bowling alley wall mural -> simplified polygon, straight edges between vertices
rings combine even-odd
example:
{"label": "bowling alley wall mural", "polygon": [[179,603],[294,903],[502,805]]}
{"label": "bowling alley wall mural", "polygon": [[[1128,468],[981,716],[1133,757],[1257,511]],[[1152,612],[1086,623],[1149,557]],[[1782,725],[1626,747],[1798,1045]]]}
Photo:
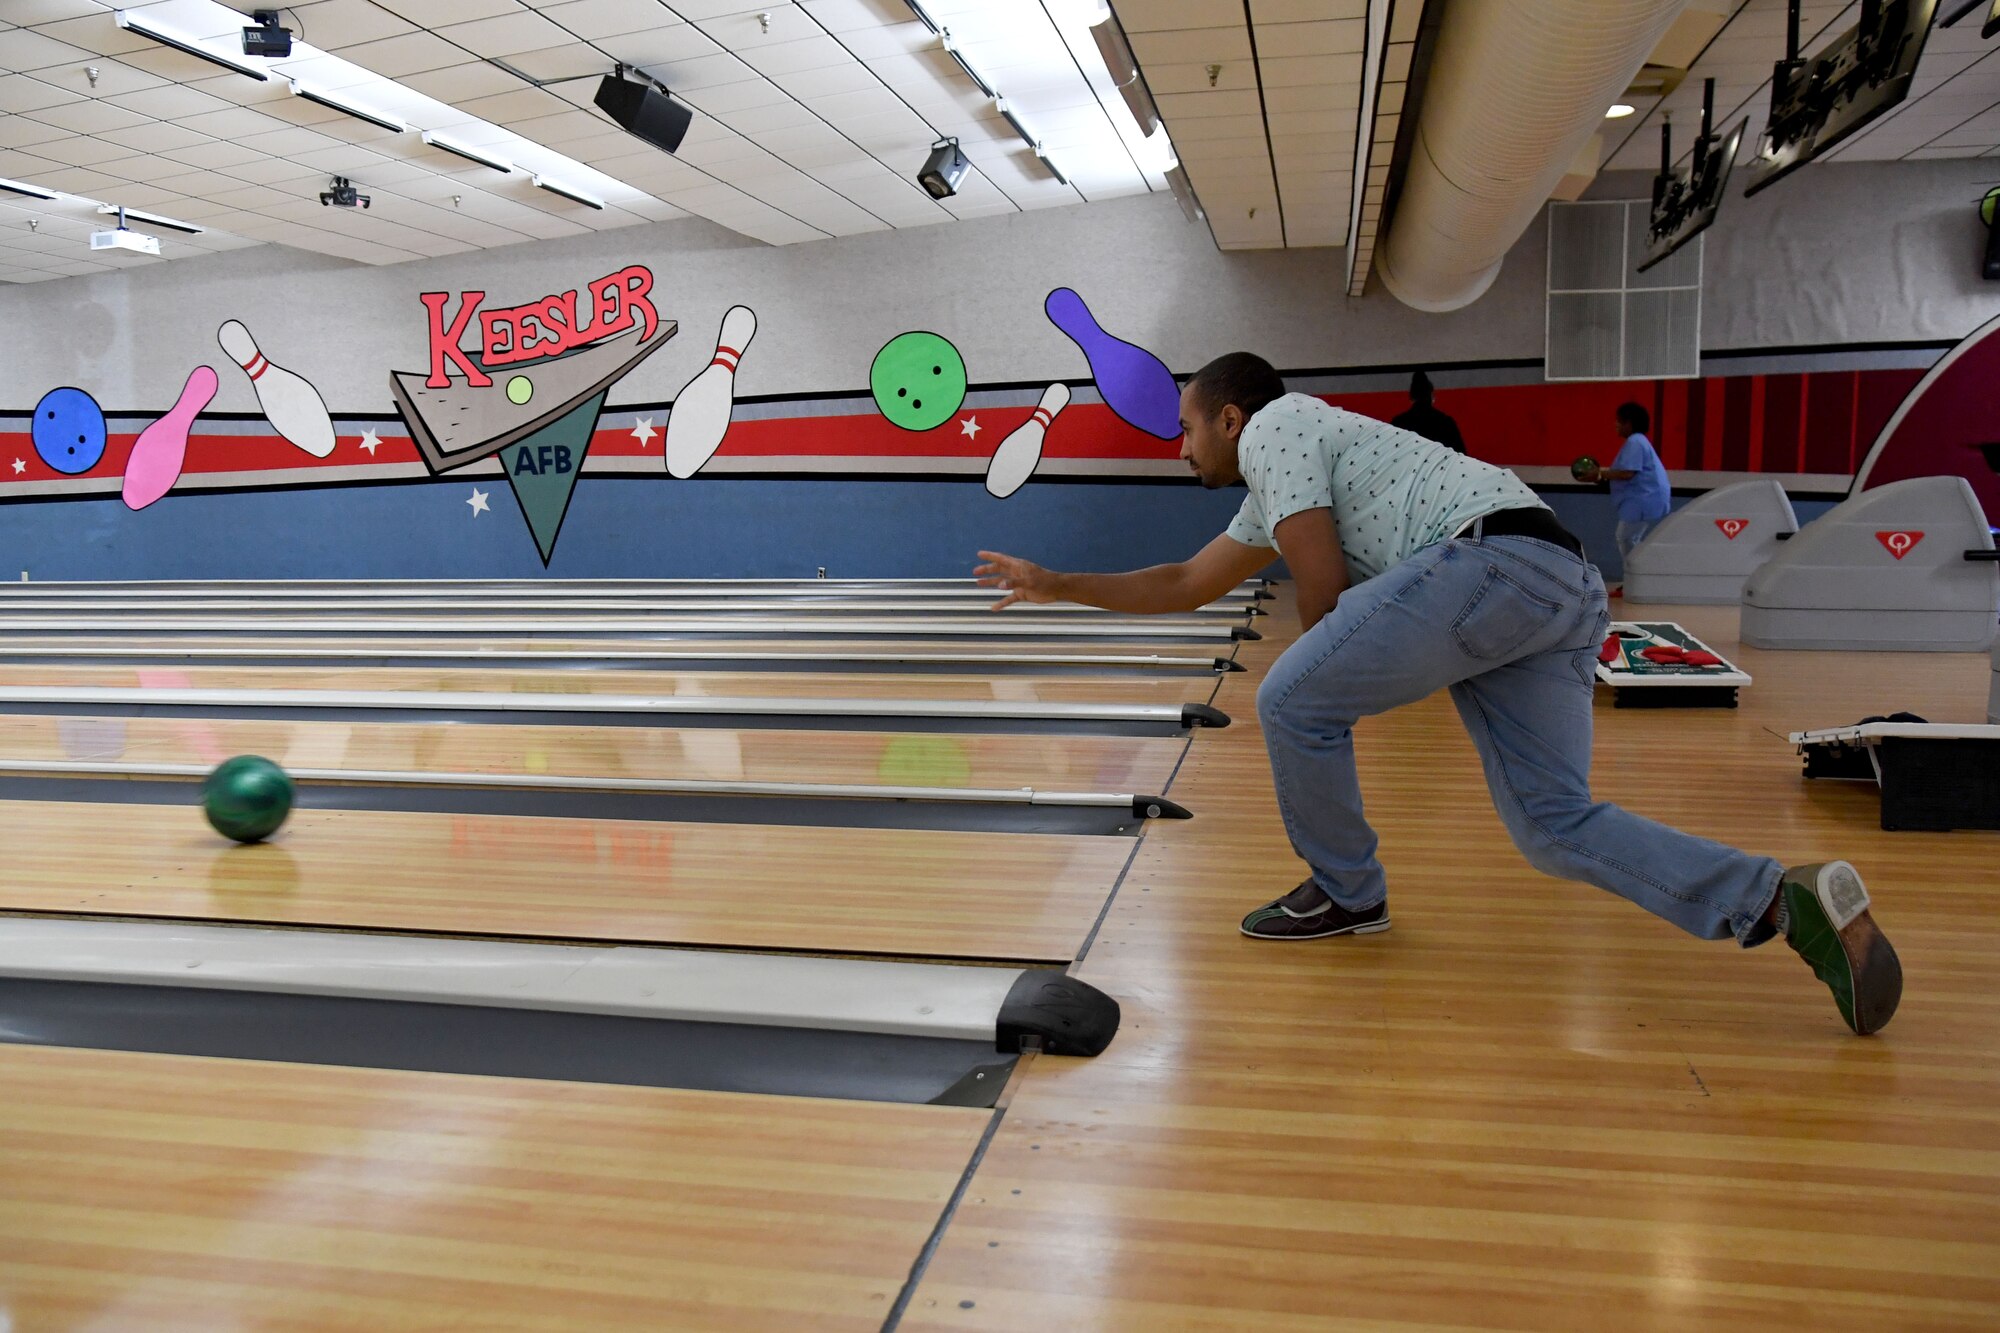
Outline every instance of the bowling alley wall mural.
{"label": "bowling alley wall mural", "polygon": [[[982,293],[978,316],[990,326],[1061,334],[1041,380],[1002,382],[967,361],[947,324],[839,346],[842,381],[811,394],[743,395],[738,370],[758,357],[759,314],[747,301],[679,309],[666,276],[632,263],[555,290],[411,290],[405,307],[384,314],[423,334],[424,358],[378,367],[385,396],[365,404],[328,403],[316,385],[311,321],[253,308],[221,321],[210,344],[188,348],[173,402],[105,404],[88,381],[50,385],[33,404],[0,404],[0,503],[121,498],[130,523],[154,522],[184,494],[322,488],[336,517],[344,486],[413,485],[436,492],[437,523],[520,523],[545,567],[553,559],[579,478],[697,484],[733,480],[934,480],[1016,503],[1030,484],[1191,483],[1179,454],[1179,384],[1172,369],[1115,320],[1101,320],[1083,286]],[[1989,423],[2000,378],[2000,320],[1972,333],[1930,370],[1867,365],[1867,355],[1814,356],[1800,373],[1715,374],[1692,380],[1546,384],[1537,359],[1481,364],[1479,387],[1452,387],[1450,364],[1429,367],[1475,456],[1525,469],[1533,482],[1559,484],[1579,442],[1604,438],[1616,403],[1635,399],[1651,409],[1663,458],[1682,483],[1701,484],[1700,473],[1776,473],[1822,491],[1941,470],[1969,476],[1992,511],[2000,508]],[[1286,368],[1293,387],[1383,420],[1403,410],[1408,366],[1351,370]],[[666,400],[612,403],[625,376],[656,355],[684,367]],[[225,382],[251,390],[257,414],[209,410]],[[662,519],[704,492],[662,493]]]}

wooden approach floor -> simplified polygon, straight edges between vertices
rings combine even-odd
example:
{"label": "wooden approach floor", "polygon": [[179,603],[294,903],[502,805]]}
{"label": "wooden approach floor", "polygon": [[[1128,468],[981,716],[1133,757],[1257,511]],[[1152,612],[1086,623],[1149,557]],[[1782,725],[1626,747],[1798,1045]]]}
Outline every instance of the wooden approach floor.
{"label": "wooden approach floor", "polygon": [[[1865,789],[1805,785],[1781,731],[1907,708],[1940,721],[1980,719],[1990,672],[1985,657],[1738,653],[1733,611],[1648,609],[1647,618],[1678,619],[1758,675],[1738,712],[1596,711],[1599,793],[1646,813],[1792,860],[1844,855],[1862,866],[1910,975],[1902,1013],[1879,1039],[1849,1037],[1823,989],[1782,945],[1751,952],[1686,938],[1621,901],[1536,874],[1509,848],[1449,703],[1436,698],[1362,725],[1357,744],[1395,900],[1396,928],[1381,937],[1274,946],[1237,935],[1237,918],[1299,878],[1273,802],[1254,710],[1255,688],[1295,625],[1284,602],[1216,698],[1238,725],[1196,738],[1170,789],[1198,818],[1149,828],[1077,972],[1121,999],[1124,1030],[1101,1058],[1025,1060],[999,1114],[763,1099],[0,1046],[0,1303],[20,1333],[46,1329],[881,1328],[913,1263],[903,1330],[1990,1329],[2000,1325],[2000,1015],[1991,964],[2000,941],[2000,833],[1884,834]],[[477,854],[498,878],[555,863],[551,827],[455,840],[424,817],[368,816],[379,853],[307,816],[282,847],[312,900],[325,863],[347,857],[347,894],[408,864],[393,840],[416,837],[418,859]],[[83,895],[76,846],[121,868],[122,902],[145,902],[152,870],[115,843],[183,837],[170,892],[203,911],[237,902],[230,853],[197,853],[194,833],[83,823],[66,858],[34,820],[13,816],[0,843]],[[883,887],[877,926],[929,939],[952,927],[912,885]],[[813,829],[782,863],[808,876],[854,855]],[[625,892],[639,902],[669,851],[638,850]]]}
{"label": "wooden approach floor", "polygon": [[1243,648],[1253,672],[1226,680],[1217,702],[1240,723],[1194,748],[1172,791],[1207,817],[1150,832],[1079,975],[1123,999],[1125,1028],[1096,1061],[1040,1059],[1017,1080],[1010,1107],[915,1294],[904,1329],[1027,1330],[1737,1329],[1992,1330],[2000,1320],[2000,833],[1883,833],[1869,791],[1805,784],[1781,731],[1906,708],[1938,721],[1980,721],[1990,667],[1984,655],[1768,653],[1737,649],[1734,610],[1647,608],[1646,619],[1679,619],[1758,677],[1737,712],[1595,711],[1598,793],[1647,814],[1794,861],[1844,855],[1861,866],[1908,972],[1902,1012],[1880,1038],[1852,1038],[1809,971],[1782,945],[1751,951],[1687,938],[1616,898],[1536,874],[1510,848],[1448,700],[1436,697],[1358,728],[1363,779],[1391,878],[1396,927],[1381,936],[1277,946],[1240,937],[1237,918],[1300,878],[1272,800],[1253,702],[1262,671],[1296,632],[1289,614],[1264,623],[1290,632]]}

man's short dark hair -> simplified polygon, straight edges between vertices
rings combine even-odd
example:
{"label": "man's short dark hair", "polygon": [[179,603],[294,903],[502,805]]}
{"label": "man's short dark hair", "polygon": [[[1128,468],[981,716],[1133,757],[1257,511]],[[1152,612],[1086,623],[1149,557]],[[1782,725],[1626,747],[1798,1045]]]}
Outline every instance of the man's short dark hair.
{"label": "man's short dark hair", "polygon": [[1615,412],[1617,423],[1632,433],[1646,434],[1650,428],[1650,416],[1646,408],[1635,402],[1627,402],[1620,405]]}
{"label": "man's short dark hair", "polygon": [[1255,354],[1244,352],[1233,352],[1214,359],[1198,370],[1189,383],[1195,390],[1195,399],[1211,418],[1228,405],[1235,405],[1248,417],[1287,392],[1281,377],[1271,364]]}
{"label": "man's short dark hair", "polygon": [[1413,403],[1428,405],[1433,401],[1434,389],[1432,382],[1424,370],[1420,369],[1413,373],[1408,394]]}

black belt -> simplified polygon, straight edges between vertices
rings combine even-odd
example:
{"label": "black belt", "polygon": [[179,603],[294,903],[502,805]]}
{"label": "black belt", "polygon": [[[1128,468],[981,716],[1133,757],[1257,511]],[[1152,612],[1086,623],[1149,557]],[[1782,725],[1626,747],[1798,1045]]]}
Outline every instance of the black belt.
{"label": "black belt", "polygon": [[1564,548],[1581,558],[1583,551],[1581,542],[1561,525],[1550,510],[1536,506],[1507,509],[1488,514],[1475,521],[1466,531],[1466,535],[1475,540],[1483,537],[1516,536],[1545,541]]}

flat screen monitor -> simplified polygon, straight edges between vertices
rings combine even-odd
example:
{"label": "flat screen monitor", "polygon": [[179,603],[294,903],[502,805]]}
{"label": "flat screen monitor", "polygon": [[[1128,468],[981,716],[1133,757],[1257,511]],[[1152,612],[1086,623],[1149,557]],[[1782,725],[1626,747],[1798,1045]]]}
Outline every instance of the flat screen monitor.
{"label": "flat screen monitor", "polygon": [[1772,114],[1757,155],[1748,166],[1752,174],[1744,194],[1753,195],[1826,152],[1900,103],[1907,96],[1937,8],[1937,0],[1885,0],[1863,6],[1863,20],[1833,39],[1818,55],[1808,58],[1781,87],[1774,78]]}
{"label": "flat screen monitor", "polygon": [[1642,273],[1667,258],[1714,222],[1721,204],[1733,165],[1748,127],[1747,117],[1713,146],[1696,173],[1691,164],[1689,176],[1668,189],[1664,207],[1655,210],[1645,258],[1637,268]]}

